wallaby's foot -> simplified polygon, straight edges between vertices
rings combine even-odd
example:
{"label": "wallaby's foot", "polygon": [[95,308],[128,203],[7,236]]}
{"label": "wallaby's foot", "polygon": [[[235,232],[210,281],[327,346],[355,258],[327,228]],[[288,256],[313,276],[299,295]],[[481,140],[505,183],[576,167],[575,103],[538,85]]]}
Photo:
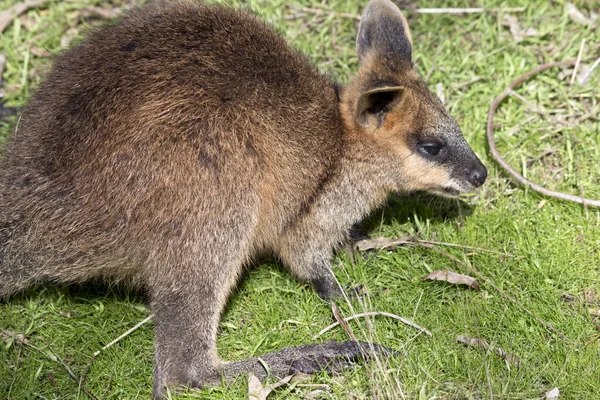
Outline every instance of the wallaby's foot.
{"label": "wallaby's foot", "polygon": [[392,349],[374,343],[350,341],[344,342],[337,342],[333,340],[324,343],[304,345],[296,347],[291,347],[263,355],[259,358],[268,366],[268,373],[263,364],[256,358],[228,363],[223,366],[223,373],[226,379],[229,380],[246,373],[252,373],[263,381],[269,373],[274,376],[281,377],[296,373],[314,374],[318,372],[325,371],[330,374],[336,374],[353,367],[355,362],[374,358],[376,355],[386,357],[395,355],[397,352]]}

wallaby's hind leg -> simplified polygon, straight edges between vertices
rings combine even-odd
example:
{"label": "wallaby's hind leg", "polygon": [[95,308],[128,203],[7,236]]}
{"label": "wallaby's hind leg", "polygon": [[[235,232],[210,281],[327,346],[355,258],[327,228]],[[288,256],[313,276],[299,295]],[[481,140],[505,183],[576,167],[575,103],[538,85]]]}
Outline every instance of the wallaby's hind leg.
{"label": "wallaby's hind leg", "polygon": [[[216,343],[217,330],[220,316],[228,295],[235,282],[244,262],[243,253],[238,246],[244,241],[236,241],[235,251],[229,251],[229,246],[212,243],[204,243],[200,252],[191,251],[178,257],[178,262],[171,261],[168,267],[162,267],[157,275],[154,282],[150,282],[151,307],[155,315],[155,359],[154,398],[161,398],[166,386],[184,385],[194,387],[220,383],[220,361],[217,354]],[[213,236],[214,240],[218,240],[219,236]]]}

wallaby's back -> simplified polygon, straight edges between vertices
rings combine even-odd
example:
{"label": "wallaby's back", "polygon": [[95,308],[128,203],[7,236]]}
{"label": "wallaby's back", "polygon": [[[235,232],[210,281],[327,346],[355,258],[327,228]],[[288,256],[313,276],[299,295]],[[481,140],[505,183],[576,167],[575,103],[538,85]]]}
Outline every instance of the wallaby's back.
{"label": "wallaby's back", "polygon": [[[37,279],[80,281],[99,274],[144,281],[139,269],[157,251],[156,242],[165,243],[165,237],[218,236],[225,229],[214,218],[241,207],[242,211],[232,219],[244,219],[245,230],[255,229],[260,236],[252,247],[266,247],[289,223],[332,171],[341,151],[341,128],[334,85],[264,23],[245,12],[214,5],[193,5],[183,2],[173,6],[156,5],[126,17],[126,22],[100,29],[57,60],[53,68],[26,109],[0,162],[0,188],[2,204],[0,208],[0,297],[27,286]],[[222,234],[220,246],[235,240]]]}

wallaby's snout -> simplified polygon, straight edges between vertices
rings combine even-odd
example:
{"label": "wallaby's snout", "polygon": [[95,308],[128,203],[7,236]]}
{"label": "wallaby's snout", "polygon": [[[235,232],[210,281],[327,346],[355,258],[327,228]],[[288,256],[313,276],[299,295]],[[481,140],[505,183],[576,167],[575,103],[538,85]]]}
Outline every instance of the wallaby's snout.
{"label": "wallaby's snout", "polygon": [[469,181],[475,188],[479,187],[485,183],[487,176],[487,170],[479,160],[477,165],[471,168],[468,173],[469,177]]}
{"label": "wallaby's snout", "polygon": [[440,103],[437,107],[430,107],[427,111],[430,115],[426,118],[428,122],[424,130],[432,133],[426,134],[427,139],[419,141],[416,147],[419,156],[445,170],[447,174],[447,180],[438,188],[433,188],[433,192],[446,196],[452,196],[471,191],[483,185],[487,177],[487,170],[480,160],[471,149],[454,119],[447,114],[443,106],[433,94],[429,93],[430,101]]}

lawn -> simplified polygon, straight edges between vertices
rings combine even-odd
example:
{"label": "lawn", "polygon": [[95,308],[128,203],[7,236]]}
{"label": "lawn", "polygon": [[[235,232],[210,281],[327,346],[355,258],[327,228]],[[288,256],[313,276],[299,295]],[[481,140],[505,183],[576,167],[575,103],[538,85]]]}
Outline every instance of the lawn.
{"label": "lawn", "polygon": [[[361,298],[337,302],[343,317],[367,311],[387,312],[407,318],[432,332],[431,337],[386,315],[348,322],[357,339],[375,341],[399,351],[397,357],[361,365],[339,377],[320,376],[274,390],[269,399],[369,399],[373,398],[442,399],[542,399],[550,389],[559,388],[561,399],[594,399],[600,394],[600,210],[545,197],[514,183],[491,157],[484,133],[490,102],[520,75],[546,62],[576,59],[581,49],[581,61],[575,74],[572,67],[547,70],[524,83],[500,106],[495,121],[495,136],[500,152],[524,177],[553,189],[600,200],[600,66],[581,82],[600,53],[600,20],[589,20],[591,12],[600,13],[600,1],[575,1],[579,16],[564,1],[420,0],[418,8],[485,7],[485,12],[466,14],[406,12],[412,31],[416,67],[434,92],[439,94],[489,171],[489,179],[479,192],[454,201],[423,194],[395,195],[358,227],[373,237],[411,237],[430,246],[400,246],[378,251],[341,251],[334,261],[335,273],[342,286],[365,285]],[[101,399],[149,398],[152,384],[152,322],[145,324],[94,358],[92,354],[151,314],[141,295],[125,288],[90,285],[67,287],[41,286],[0,304],[0,399],[62,399],[87,398],[86,391]],[[319,331],[335,321],[329,304],[321,300],[309,286],[297,283],[284,268],[267,259],[250,266],[222,318],[218,345],[221,358],[234,361],[291,346],[327,340],[348,340],[347,334],[338,326],[317,337]],[[2,91],[8,107],[21,107],[48,70],[53,55],[103,20],[89,6],[121,7],[127,2],[73,1],[51,1],[16,18],[0,36],[0,53],[6,56]],[[323,71],[344,82],[356,70],[355,39],[359,14],[368,1],[253,0],[236,2],[261,14]],[[172,397],[184,399],[233,399],[249,397],[246,377],[228,386],[186,391]],[[421,279],[433,270],[447,270],[478,277],[481,290]],[[16,116],[0,122],[0,146],[14,127]],[[460,336],[485,340],[487,347],[465,345],[456,339]],[[16,4],[14,0],[0,0],[0,11]],[[525,10],[506,12],[505,8],[520,6]],[[78,384],[68,373],[66,366],[80,379]]]}

